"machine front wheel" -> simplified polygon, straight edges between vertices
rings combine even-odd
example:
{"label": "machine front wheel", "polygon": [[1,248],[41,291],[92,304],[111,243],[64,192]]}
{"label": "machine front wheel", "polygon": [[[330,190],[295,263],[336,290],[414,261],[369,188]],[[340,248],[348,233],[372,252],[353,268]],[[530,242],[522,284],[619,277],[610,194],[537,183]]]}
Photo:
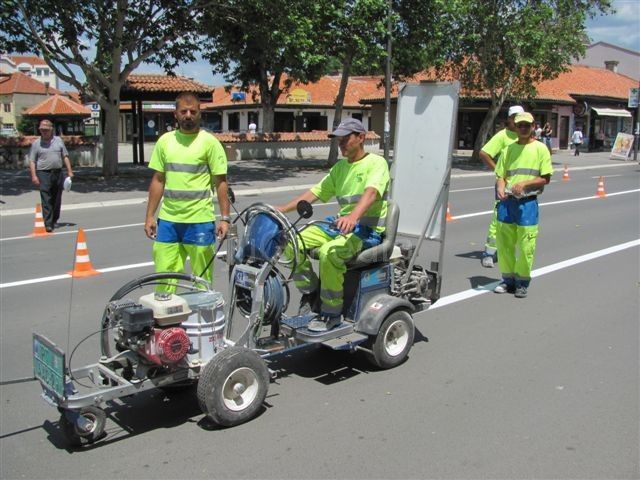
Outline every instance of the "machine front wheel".
{"label": "machine front wheel", "polygon": [[66,413],[63,411],[60,418],[60,425],[65,436],[72,446],[82,446],[94,443],[103,436],[106,422],[106,413],[100,408],[93,406],[87,406],[78,411],[79,416],[77,420],[73,421],[68,418]]}
{"label": "machine front wheel", "polygon": [[269,371],[263,359],[253,351],[246,348],[234,346],[227,348],[213,357],[205,366],[198,382],[197,395],[201,409],[214,421],[220,425],[228,427],[234,426],[250,420],[256,416],[263,403],[267,393],[269,384]]}
{"label": "machine front wheel", "polygon": [[371,342],[371,348],[372,354],[367,355],[372,364],[381,368],[386,369],[394,367],[404,361],[408,354],[413,344],[415,332],[414,322],[412,316],[406,311],[400,310],[391,313],[383,322],[375,338]]}

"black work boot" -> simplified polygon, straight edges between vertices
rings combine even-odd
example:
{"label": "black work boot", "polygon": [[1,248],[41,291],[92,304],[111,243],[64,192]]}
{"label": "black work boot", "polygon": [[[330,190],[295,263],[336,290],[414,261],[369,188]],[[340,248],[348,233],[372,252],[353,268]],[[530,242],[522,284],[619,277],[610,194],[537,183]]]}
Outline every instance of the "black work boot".
{"label": "black work boot", "polygon": [[312,292],[303,294],[300,301],[300,307],[299,305],[298,315],[306,315],[312,313],[319,313],[320,309],[320,300],[319,295],[317,291]]}

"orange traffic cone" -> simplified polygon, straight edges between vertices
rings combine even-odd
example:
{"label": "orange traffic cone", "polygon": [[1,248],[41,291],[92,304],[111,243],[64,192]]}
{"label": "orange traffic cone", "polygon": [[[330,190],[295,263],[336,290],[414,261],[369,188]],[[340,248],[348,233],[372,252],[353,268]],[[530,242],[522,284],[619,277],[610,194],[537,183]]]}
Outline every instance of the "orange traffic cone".
{"label": "orange traffic cone", "polygon": [[34,228],[32,232],[31,236],[47,236],[52,234],[47,232],[44,223],[42,212],[41,204],[36,204],[35,215],[35,221]]}
{"label": "orange traffic cone", "polygon": [[598,182],[596,196],[600,198],[605,198],[606,194],[604,186],[604,177],[600,176]]}
{"label": "orange traffic cone", "polygon": [[564,182],[566,182],[570,180],[568,167],[565,163],[564,168],[564,170],[562,178],[563,183]]}
{"label": "orange traffic cone", "polygon": [[451,215],[450,208],[450,204],[447,204],[446,217],[446,221],[448,222],[453,221],[454,217]]}
{"label": "orange traffic cone", "polygon": [[78,229],[77,240],[75,254],[74,270],[68,273],[72,275],[74,278],[91,276],[100,274],[100,272],[96,271],[93,267],[90,260],[84,231],[83,229]]}

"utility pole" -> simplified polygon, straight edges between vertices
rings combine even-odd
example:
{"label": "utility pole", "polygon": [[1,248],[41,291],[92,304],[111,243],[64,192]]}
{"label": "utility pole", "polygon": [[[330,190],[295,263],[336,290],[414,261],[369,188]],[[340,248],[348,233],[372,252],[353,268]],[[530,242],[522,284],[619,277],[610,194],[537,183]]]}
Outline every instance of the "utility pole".
{"label": "utility pole", "polygon": [[391,66],[392,44],[392,0],[388,0],[387,3],[388,7],[387,18],[387,53],[385,75],[385,101],[384,124],[383,142],[384,146],[384,158],[390,163],[389,152],[390,154],[390,129],[391,87]]}

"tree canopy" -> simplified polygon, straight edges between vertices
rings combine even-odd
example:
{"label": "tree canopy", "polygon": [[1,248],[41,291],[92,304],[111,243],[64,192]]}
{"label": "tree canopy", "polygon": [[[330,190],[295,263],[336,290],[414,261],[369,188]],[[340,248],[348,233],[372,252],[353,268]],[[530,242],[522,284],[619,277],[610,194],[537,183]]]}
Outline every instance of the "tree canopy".
{"label": "tree canopy", "polygon": [[202,8],[213,6],[215,2],[199,0],[73,0],[3,0],[0,11],[3,27],[0,31],[0,40],[3,50],[23,53],[30,52],[41,55],[59,78],[73,86],[81,93],[95,99],[104,110],[105,118],[104,156],[103,171],[106,177],[117,173],[117,136],[120,90],[129,75],[144,62],[155,63],[170,72],[177,64],[194,58],[194,46],[197,40],[197,26],[202,16]]}
{"label": "tree canopy", "polygon": [[448,36],[453,40],[448,43],[446,56],[449,61],[440,71],[447,71],[457,77],[467,89],[490,93],[491,107],[482,125],[474,147],[474,156],[476,156],[485,140],[499,110],[507,98],[526,99],[535,97],[535,84],[543,80],[553,78],[567,70],[572,60],[584,54],[586,33],[585,28],[586,19],[595,15],[608,12],[611,8],[611,0],[491,0],[480,2],[465,0],[450,0],[443,6],[449,28]]}
{"label": "tree canopy", "polygon": [[294,80],[315,81],[326,72],[327,53],[323,48],[326,31],[325,26],[332,20],[333,2],[326,0],[310,2],[306,0],[255,0],[251,2],[240,0],[229,0],[226,5],[231,14],[221,20],[217,11],[209,9],[203,20],[205,40],[203,56],[210,61],[214,71],[223,74],[226,80],[246,90],[252,85],[257,85],[264,114],[263,131],[273,132],[274,108],[282,91],[281,81],[286,86]]}

